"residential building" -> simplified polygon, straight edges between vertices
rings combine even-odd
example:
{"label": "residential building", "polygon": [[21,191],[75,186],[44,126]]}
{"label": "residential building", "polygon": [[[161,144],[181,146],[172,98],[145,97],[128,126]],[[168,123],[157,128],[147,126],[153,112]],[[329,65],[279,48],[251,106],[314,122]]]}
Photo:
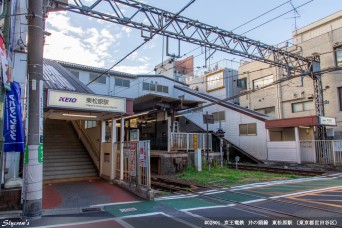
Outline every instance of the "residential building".
{"label": "residential building", "polygon": [[[277,119],[301,117],[317,115],[315,106],[313,80],[308,76],[295,78],[268,87],[264,89],[240,97],[240,104],[245,107],[273,117]],[[324,69],[338,67],[342,66],[342,10],[327,17],[308,25],[293,32],[292,43],[287,41],[283,47],[286,51],[293,52],[305,57],[316,55],[320,56],[320,68]],[[327,129],[329,138],[342,139],[342,86],[341,71],[335,71],[322,74],[322,91],[324,99],[324,116],[336,118],[337,127],[329,126]],[[280,79],[286,79],[288,76],[284,69],[273,67],[267,64],[253,61],[254,62],[243,62],[238,69],[240,80],[245,80],[247,85],[247,90],[256,89],[270,84]]]}

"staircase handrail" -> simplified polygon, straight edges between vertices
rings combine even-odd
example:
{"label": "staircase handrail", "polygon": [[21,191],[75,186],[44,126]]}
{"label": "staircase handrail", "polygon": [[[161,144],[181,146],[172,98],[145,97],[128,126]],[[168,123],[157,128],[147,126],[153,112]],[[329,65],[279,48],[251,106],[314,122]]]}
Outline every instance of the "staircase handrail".
{"label": "staircase handrail", "polygon": [[100,152],[96,147],[89,136],[88,135],[86,131],[79,121],[71,121],[79,136],[81,140],[86,148],[88,152],[92,158],[97,168],[98,170],[99,168],[99,164]]}

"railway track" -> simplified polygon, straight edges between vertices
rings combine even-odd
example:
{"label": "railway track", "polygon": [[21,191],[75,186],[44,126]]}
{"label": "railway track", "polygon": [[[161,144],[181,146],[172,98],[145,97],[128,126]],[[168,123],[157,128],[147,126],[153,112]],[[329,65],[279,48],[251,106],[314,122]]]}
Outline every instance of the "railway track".
{"label": "railway track", "polygon": [[[229,204],[235,204],[234,209],[245,211],[247,210],[258,215],[275,219],[283,219],[285,215],[285,217],[289,219],[300,220],[312,220],[312,218],[302,217],[304,216],[299,216],[294,213],[289,213],[273,209],[262,207],[261,206],[248,204],[231,199],[222,198],[215,195],[211,193],[205,193],[207,192],[214,191],[225,192],[234,195],[238,197],[242,195],[256,198],[262,200],[266,200],[282,204],[305,208],[312,210],[324,211],[325,212],[332,213],[342,218],[342,211],[338,211],[329,209],[296,202],[289,201],[285,199],[264,197],[262,196],[243,192],[239,192],[227,189],[219,188],[215,188],[197,185],[193,185],[187,184],[182,182],[158,177],[153,177],[154,181],[153,182],[157,184],[157,186],[161,186],[165,189],[167,189],[171,192],[184,193],[190,193],[195,196],[205,198],[212,201],[223,202]],[[335,225],[328,225],[325,227],[342,227]],[[200,189],[202,192],[197,191]]]}
{"label": "railway track", "polygon": [[[267,172],[271,173],[288,174],[292,174],[304,176],[313,176],[322,175],[326,172],[322,171],[312,170],[302,170],[290,168],[273,167],[265,166],[248,165],[244,164],[238,164],[237,167],[240,170],[259,171]],[[234,164],[229,164],[228,167],[232,168],[236,168],[236,165]]]}
{"label": "railway track", "polygon": [[163,178],[152,176],[151,181],[152,188],[157,190],[161,190],[172,193],[176,192],[180,193],[187,192],[194,189],[196,189],[200,186],[190,184],[180,181]]}

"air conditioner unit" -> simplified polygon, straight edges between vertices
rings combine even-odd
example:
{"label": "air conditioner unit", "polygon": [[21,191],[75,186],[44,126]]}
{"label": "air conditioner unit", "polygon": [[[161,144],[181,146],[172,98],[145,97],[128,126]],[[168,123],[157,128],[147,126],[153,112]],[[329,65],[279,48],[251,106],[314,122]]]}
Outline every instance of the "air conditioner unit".
{"label": "air conditioner unit", "polygon": [[309,94],[307,97],[307,99],[311,100],[314,99],[314,95],[313,94]]}

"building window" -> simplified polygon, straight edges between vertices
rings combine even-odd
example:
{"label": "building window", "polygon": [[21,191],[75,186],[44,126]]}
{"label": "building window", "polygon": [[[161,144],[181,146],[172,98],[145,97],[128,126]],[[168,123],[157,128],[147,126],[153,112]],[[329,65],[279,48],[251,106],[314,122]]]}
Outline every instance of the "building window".
{"label": "building window", "polygon": [[342,111],[342,87],[339,87],[338,90],[338,94],[340,107],[340,111]]}
{"label": "building window", "polygon": [[168,86],[161,85],[152,83],[149,83],[143,82],[143,90],[151,91],[156,92],[164,93],[168,93]]}
{"label": "building window", "polygon": [[256,123],[250,123],[248,124],[240,124],[239,127],[240,135],[257,135],[257,127]]}
{"label": "building window", "polygon": [[96,74],[89,74],[89,81],[92,82],[102,84],[106,84],[106,76],[102,76],[98,77],[100,76]]}
{"label": "building window", "polygon": [[272,107],[263,108],[259,109],[255,109],[255,111],[256,111],[263,114],[273,117],[275,117],[275,108],[274,106]]}
{"label": "building window", "polygon": [[214,122],[226,121],[225,120],[225,111],[222,111],[218,112],[214,112],[212,113],[214,117]]}
{"label": "building window", "polygon": [[336,64],[337,67],[342,67],[342,46],[335,48],[335,52]]}
{"label": "building window", "polygon": [[305,101],[307,102],[293,103],[292,106],[292,111],[293,113],[305,111],[309,111],[314,109],[314,105],[313,101]]}
{"label": "building window", "polygon": [[97,121],[85,121],[85,129],[93,128],[97,126]]}
{"label": "building window", "polygon": [[130,80],[119,78],[115,78],[115,86],[128,87],[129,89],[130,85]]}
{"label": "building window", "polygon": [[237,87],[244,89],[247,89],[247,78],[241,78],[243,79],[238,79],[237,82]]}
{"label": "building window", "polygon": [[269,75],[269,76],[264,77],[254,80],[253,81],[253,89],[256,89],[261,88],[268,85],[272,84],[274,82],[274,78],[273,75]]}
{"label": "building window", "polygon": [[75,77],[79,79],[79,72],[70,70],[70,73]]}

